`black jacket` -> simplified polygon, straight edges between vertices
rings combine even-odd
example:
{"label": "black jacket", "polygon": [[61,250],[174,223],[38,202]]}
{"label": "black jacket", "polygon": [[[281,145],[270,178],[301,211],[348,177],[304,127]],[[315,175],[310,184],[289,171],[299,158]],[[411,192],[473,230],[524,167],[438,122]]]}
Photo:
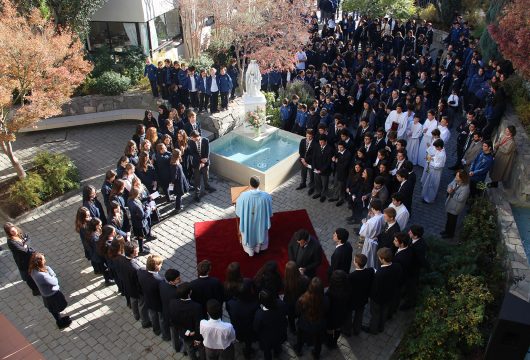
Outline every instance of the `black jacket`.
{"label": "black jacket", "polygon": [[169,308],[171,300],[178,299],[177,292],[177,287],[168,283],[167,281],[163,280],[159,282],[159,292],[162,305],[162,312],[165,320],[169,321],[170,317],[169,318],[170,308]]}
{"label": "black jacket", "polygon": [[304,249],[301,248],[295,239],[291,240],[288,246],[288,252],[289,260],[295,261],[299,268],[305,268],[305,275],[309,278],[316,276],[316,269],[320,266],[322,257],[322,251],[321,246],[317,239],[311,236],[310,240]]}
{"label": "black jacket", "polygon": [[410,248],[412,250],[414,262],[413,260],[412,276],[419,277],[421,269],[428,267],[427,256],[426,258],[427,246],[426,242],[423,238],[419,238],[415,243],[411,243]]}
{"label": "black jacket", "polygon": [[411,180],[406,180],[405,182],[400,184],[397,188],[397,192],[403,195],[403,203],[409,212],[410,213],[411,211],[412,203],[414,188],[414,184]]}
{"label": "black jacket", "polygon": [[367,303],[370,294],[375,273],[374,268],[367,268],[360,270],[356,270],[349,274],[349,280],[351,285],[352,291],[352,302],[353,310],[363,306]]}
{"label": "black jacket", "polygon": [[385,231],[383,228],[383,231],[379,234],[378,239],[378,249],[385,247],[392,249],[394,253],[395,252],[395,248],[393,242],[395,234],[401,231],[401,230],[397,221],[394,224]]}
{"label": "black jacket", "polygon": [[12,253],[13,257],[18,268],[21,272],[27,273],[31,256],[33,251],[30,246],[29,242],[29,238],[21,243],[8,237],[7,244],[9,248]]}
{"label": "black jacket", "polygon": [[[196,142],[190,139],[188,143],[189,152],[191,156],[191,163],[194,168],[198,168],[200,164],[200,160],[203,158],[209,158],[210,151],[209,148],[209,140],[206,138],[201,138],[201,150],[200,154],[199,154]],[[209,160],[208,160],[205,165],[209,165]]]}
{"label": "black jacket", "polygon": [[[201,340],[200,331],[200,321],[202,318],[202,310],[201,305],[191,300],[172,299],[169,303],[169,317],[171,325],[173,325],[182,339],[187,342],[191,342],[193,340]],[[195,332],[195,336],[191,337],[185,335],[187,330],[191,332]]]}
{"label": "black jacket", "polygon": [[143,295],[146,307],[151,310],[161,313],[162,311],[162,302],[160,296],[159,287],[159,283],[164,280],[157,274],[153,274],[146,270],[140,269],[138,272],[138,278]]}
{"label": "black jacket", "polygon": [[400,264],[396,263],[393,263],[388,266],[382,266],[375,274],[370,296],[371,300],[380,305],[388,304],[395,299],[395,295],[399,290],[399,286],[401,282],[402,274],[402,270]]}
{"label": "black jacket", "polygon": [[345,242],[344,244],[336,248],[331,256],[331,263],[328,269],[328,277],[331,277],[332,273],[336,270],[342,270],[349,274],[352,262],[352,254],[353,250],[351,245],[349,242]]}
{"label": "black jacket", "polygon": [[345,183],[347,180],[350,170],[352,160],[352,156],[350,152],[346,149],[341,155],[338,151],[335,155],[336,158],[337,156],[337,161],[335,164],[335,169],[336,175],[338,180]]}
{"label": "black jacket", "polygon": [[322,149],[318,143],[314,152],[312,165],[315,170],[321,171],[321,176],[329,176],[332,171],[331,163],[332,165],[332,159],[334,151],[331,145],[327,144],[322,151]]}
{"label": "black jacket", "polygon": [[222,283],[216,278],[210,277],[199,277],[191,282],[192,292],[191,296],[192,300],[198,303],[202,306],[203,314],[203,318],[207,318],[206,304],[208,300],[213,299],[217,299],[222,305],[224,298],[224,292]]}
{"label": "black jacket", "polygon": [[234,328],[236,333],[236,338],[240,341],[255,340],[255,334],[253,328],[253,322],[256,312],[259,308],[259,303],[255,300],[245,301],[235,298],[233,298],[226,303],[226,308],[230,317],[230,321]]}
{"label": "black jacket", "polygon": [[319,146],[317,141],[314,138],[311,142],[309,149],[308,148],[306,152],[307,140],[306,138],[305,138],[300,141],[299,148],[299,154],[300,158],[303,158],[308,164],[312,164],[313,162],[313,156],[315,149]]}
{"label": "black jacket", "polygon": [[277,299],[274,307],[265,311],[264,309],[260,308],[256,312],[253,323],[253,328],[258,337],[260,346],[263,349],[271,348],[281,344],[287,340],[287,308],[283,301]]}
{"label": "black jacket", "polygon": [[140,264],[135,260],[127,258],[124,256],[120,256],[115,260],[116,264],[116,271],[123,285],[124,289],[125,295],[135,299],[139,299],[142,294],[139,282],[137,273],[141,268]]}
{"label": "black jacket", "polygon": [[396,253],[393,259],[394,263],[400,264],[403,272],[403,277],[402,281],[405,281],[406,279],[410,279],[414,270],[414,255],[413,250],[409,247]]}

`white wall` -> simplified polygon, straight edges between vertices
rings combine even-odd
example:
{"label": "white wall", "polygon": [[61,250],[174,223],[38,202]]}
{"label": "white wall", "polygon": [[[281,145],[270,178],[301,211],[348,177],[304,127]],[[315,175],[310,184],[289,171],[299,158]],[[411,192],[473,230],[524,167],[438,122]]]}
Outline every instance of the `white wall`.
{"label": "white wall", "polygon": [[175,8],[176,0],[109,0],[92,16],[92,21],[104,21],[127,22],[146,22],[162,14]]}

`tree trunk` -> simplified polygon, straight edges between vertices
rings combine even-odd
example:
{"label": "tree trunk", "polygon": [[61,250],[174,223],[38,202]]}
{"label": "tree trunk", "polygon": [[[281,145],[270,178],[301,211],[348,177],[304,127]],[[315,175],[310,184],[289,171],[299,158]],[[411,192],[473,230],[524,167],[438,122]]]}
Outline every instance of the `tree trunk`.
{"label": "tree trunk", "polygon": [[11,142],[9,141],[3,141],[1,142],[2,148],[3,150],[8,157],[18,176],[20,180],[24,179],[26,177],[26,173],[19,161],[17,157],[14,155]]}

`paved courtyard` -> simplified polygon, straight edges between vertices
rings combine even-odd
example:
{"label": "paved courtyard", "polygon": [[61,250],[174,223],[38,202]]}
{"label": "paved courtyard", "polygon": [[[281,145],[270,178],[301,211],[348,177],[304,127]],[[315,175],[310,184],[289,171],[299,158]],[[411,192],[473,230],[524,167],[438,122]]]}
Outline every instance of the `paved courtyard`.
{"label": "paved courtyard", "polygon": [[[140,323],[135,321],[115,286],[105,287],[102,276],[94,276],[90,265],[84,258],[78,234],[74,230],[74,215],[81,202],[80,192],[76,192],[25,214],[15,222],[31,235],[34,248],[46,255],[48,263],[58,275],[62,289],[67,297],[69,305],[66,311],[74,319],[71,327],[62,331],[58,330],[51,316],[44,308],[40,298],[31,296],[30,290],[22,282],[2,232],[0,259],[2,270],[0,277],[0,310],[47,359],[143,359],[184,358],[181,353],[175,354],[168,343],[155,336],[150,329],[142,329]],[[115,167],[117,159],[134,132],[134,122],[121,122],[108,124],[20,135],[15,145],[16,154],[25,165],[29,163],[36,151],[44,149],[65,153],[73,159],[80,170],[83,184],[91,184],[100,189],[105,171]],[[189,197],[184,199],[185,211],[165,219],[153,229],[159,240],[150,243],[151,251],[165,258],[162,272],[171,267],[178,269],[184,281],[194,280],[196,261],[193,226],[196,222],[234,217],[234,210],[230,203],[229,188],[235,184],[213,176],[212,184],[219,190],[205,197],[200,204],[193,203]],[[336,227],[347,227],[344,218],[350,214],[345,206],[338,208],[332,203],[321,203],[310,198],[305,191],[294,191],[300,178],[296,175],[272,193],[274,211],[306,209],[329,260],[334,247],[330,238]],[[384,333],[374,336],[363,333],[358,337],[340,338],[339,349],[331,351],[323,346],[322,359],[389,359],[402,338],[405,328],[412,318],[412,312],[401,313],[388,323]],[[422,173],[418,170],[418,184],[415,190],[412,220],[409,222],[423,225],[428,233],[437,233],[443,229],[445,214],[443,206],[444,190],[453,175],[445,170],[436,204],[430,205],[421,203],[419,179]],[[6,155],[0,156],[0,180],[12,174]],[[295,340],[291,335],[285,346],[281,359],[296,358],[290,344]],[[448,147],[448,166],[454,162],[454,133]],[[257,359],[263,358],[258,351]],[[358,244],[355,237],[351,242]],[[306,358],[310,352],[305,350]]]}

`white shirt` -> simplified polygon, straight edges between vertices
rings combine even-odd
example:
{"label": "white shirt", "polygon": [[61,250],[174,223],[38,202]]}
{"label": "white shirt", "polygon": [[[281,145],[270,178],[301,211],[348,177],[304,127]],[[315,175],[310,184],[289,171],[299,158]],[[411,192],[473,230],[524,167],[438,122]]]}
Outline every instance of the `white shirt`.
{"label": "white shirt", "polygon": [[396,207],[392,202],[389,206],[389,207],[394,208],[396,211],[396,220],[399,225],[401,230],[404,230],[409,220],[409,213],[405,205],[401,204],[401,205]]}
{"label": "white shirt", "polygon": [[190,76],[190,80],[191,86],[190,92],[195,92],[197,91],[196,86],[195,78],[194,76]]}
{"label": "white shirt", "polygon": [[203,337],[204,341],[203,340],[204,346],[210,349],[218,349],[223,350],[229,347],[236,339],[235,335],[235,331],[232,324],[219,320],[208,319],[210,320],[200,320],[200,333]]}
{"label": "white shirt", "polygon": [[305,63],[307,60],[307,56],[305,52],[303,51],[298,51],[296,54],[296,68],[299,70],[305,70]]}
{"label": "white shirt", "polygon": [[388,132],[392,127],[393,122],[398,124],[397,133],[398,138],[403,138],[407,129],[407,114],[403,112],[399,114],[398,114],[396,110],[392,110],[394,111],[391,111],[386,120],[385,125],[385,130],[388,134]]}
{"label": "white shirt", "polygon": [[450,138],[451,134],[448,128],[444,126],[440,125],[439,124],[438,128],[440,131],[440,137],[444,142],[444,144],[448,144],[447,143]]}
{"label": "white shirt", "polygon": [[213,92],[218,92],[219,90],[217,85],[216,76],[212,76],[211,79],[212,79],[210,91]]}

